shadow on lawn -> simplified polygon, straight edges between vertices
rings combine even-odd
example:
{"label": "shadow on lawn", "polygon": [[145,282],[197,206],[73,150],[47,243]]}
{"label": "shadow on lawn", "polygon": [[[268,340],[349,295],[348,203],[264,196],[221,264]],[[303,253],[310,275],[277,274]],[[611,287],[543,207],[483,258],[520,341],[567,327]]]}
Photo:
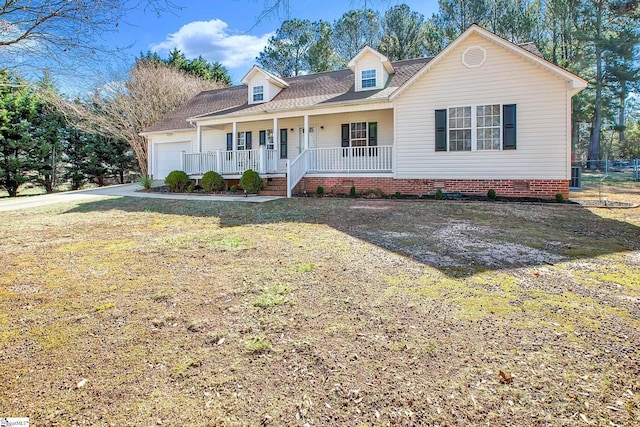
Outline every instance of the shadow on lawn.
{"label": "shadow on lawn", "polygon": [[79,213],[118,210],[129,212],[152,212],[164,214],[217,219],[221,227],[232,227],[252,224],[293,223],[323,224],[354,237],[436,268],[451,276],[462,277],[483,271],[552,264],[567,259],[591,258],[601,255],[640,250],[640,228],[630,223],[601,217],[584,208],[574,205],[425,201],[410,201],[295,198],[259,204],[132,198],[123,197],[83,203],[66,213]]}

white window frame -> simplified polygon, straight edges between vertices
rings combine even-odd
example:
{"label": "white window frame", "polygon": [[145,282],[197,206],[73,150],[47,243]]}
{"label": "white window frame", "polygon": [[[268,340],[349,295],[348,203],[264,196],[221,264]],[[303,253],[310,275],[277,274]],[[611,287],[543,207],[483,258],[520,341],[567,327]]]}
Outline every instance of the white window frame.
{"label": "white window frame", "polygon": [[[503,131],[504,118],[503,115],[503,103],[497,102],[489,102],[485,103],[450,106],[446,107],[447,115],[446,127],[447,147],[447,152],[489,152],[502,151]],[[500,141],[497,149],[478,149],[477,142],[477,135],[478,129],[495,128],[496,126],[478,128],[477,121],[477,107],[484,106],[492,106],[495,105],[499,106],[500,122],[498,126],[500,133],[499,141]],[[451,145],[450,130],[454,130],[457,128],[450,129],[449,123],[450,117],[450,110],[457,108],[468,108],[471,107],[471,150],[451,150]],[[459,128],[463,130],[467,128]]]}
{"label": "white window frame", "polygon": [[[254,103],[261,102],[265,101],[264,100],[264,86],[262,85],[256,85],[258,86],[253,86],[252,93],[253,93],[253,97],[252,98]],[[259,96],[259,99],[256,97]]]}
{"label": "white window frame", "polygon": [[266,149],[270,150],[274,150],[275,149],[274,144],[273,133],[273,129],[266,129],[265,136],[265,141]]}
{"label": "white window frame", "polygon": [[[351,122],[349,129],[349,148],[358,147],[365,147],[369,145],[369,122],[365,121],[361,122]],[[355,129],[354,130],[354,125],[359,125],[364,123],[364,138],[354,138],[353,133],[360,131]],[[353,141],[361,141],[364,140],[365,144],[363,145],[353,145]]]}
{"label": "white window frame", "polygon": [[241,150],[246,150],[246,135],[245,131],[239,131],[237,135],[237,139],[236,150],[240,151]]}
{"label": "white window frame", "polygon": [[[364,89],[372,89],[377,87],[377,71],[374,67],[374,69],[366,69],[361,71],[361,87]],[[371,81],[374,83],[371,85],[365,85],[365,81],[369,82]],[[369,73],[366,78],[365,73]],[[372,76],[370,75],[372,72]]]}
{"label": "white window frame", "polygon": [[[456,106],[454,107],[447,107],[447,139],[448,151],[456,152],[473,151],[473,145],[474,123],[474,106]],[[469,131],[470,137],[470,150],[454,150],[451,148],[452,144],[451,131]],[[455,110],[458,109],[470,109],[470,127],[458,127],[452,128],[450,125],[452,119],[453,119],[451,110]]]}

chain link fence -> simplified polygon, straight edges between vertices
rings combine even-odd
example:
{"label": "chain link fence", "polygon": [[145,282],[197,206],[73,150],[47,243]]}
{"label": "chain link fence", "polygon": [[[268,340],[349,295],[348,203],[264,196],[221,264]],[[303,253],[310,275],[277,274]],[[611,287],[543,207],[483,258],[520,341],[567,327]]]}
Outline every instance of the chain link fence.
{"label": "chain link fence", "polygon": [[595,183],[602,182],[619,183],[633,181],[640,181],[640,159],[614,159],[610,160],[606,160],[572,163],[572,177],[570,186],[572,190],[581,188],[584,183]]}

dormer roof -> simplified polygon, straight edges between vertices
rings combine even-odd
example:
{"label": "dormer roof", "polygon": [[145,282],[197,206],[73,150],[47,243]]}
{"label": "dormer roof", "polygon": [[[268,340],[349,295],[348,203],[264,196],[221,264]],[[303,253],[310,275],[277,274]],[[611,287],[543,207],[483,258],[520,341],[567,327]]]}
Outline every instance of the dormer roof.
{"label": "dormer roof", "polygon": [[350,70],[355,71],[356,65],[361,58],[368,53],[372,54],[378,57],[387,73],[391,74],[395,71],[391,62],[386,56],[374,49],[366,45],[362,50],[351,59],[347,65]]}
{"label": "dormer roof", "polygon": [[282,89],[289,87],[289,84],[282,79],[271,73],[256,65],[255,64],[243,78],[242,77],[241,84],[248,85],[253,76],[257,73],[261,73],[266,80]]}

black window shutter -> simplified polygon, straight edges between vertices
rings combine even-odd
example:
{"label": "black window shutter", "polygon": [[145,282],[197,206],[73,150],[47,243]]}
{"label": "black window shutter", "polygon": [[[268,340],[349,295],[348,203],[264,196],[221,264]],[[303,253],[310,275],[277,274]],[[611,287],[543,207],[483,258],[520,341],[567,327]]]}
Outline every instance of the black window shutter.
{"label": "black window shutter", "polygon": [[368,145],[371,146],[377,146],[377,122],[369,122],[368,125],[368,135],[369,133],[368,140]]}
{"label": "black window shutter", "polygon": [[342,124],[341,127],[342,131],[341,132],[341,143],[343,148],[349,147],[350,137],[350,125],[348,124]]}
{"label": "black window shutter", "polygon": [[260,130],[259,133],[259,145],[266,145],[266,130]]}
{"label": "black window shutter", "polygon": [[233,137],[232,133],[227,133],[226,148],[227,151],[232,151],[233,149]]}
{"label": "black window shutter", "polygon": [[439,110],[435,110],[435,151],[447,151],[447,130],[447,113],[446,109],[441,109]]}
{"label": "black window shutter", "polygon": [[287,140],[288,136],[287,129],[280,129],[280,158],[285,160],[288,156],[288,152],[287,154],[288,148]]}
{"label": "black window shutter", "polygon": [[508,104],[503,106],[503,149],[506,150],[512,149],[516,149],[516,104]]}
{"label": "black window shutter", "polygon": [[246,148],[247,150],[251,150],[252,148],[252,132],[246,132],[245,135],[246,135],[245,138]]}

